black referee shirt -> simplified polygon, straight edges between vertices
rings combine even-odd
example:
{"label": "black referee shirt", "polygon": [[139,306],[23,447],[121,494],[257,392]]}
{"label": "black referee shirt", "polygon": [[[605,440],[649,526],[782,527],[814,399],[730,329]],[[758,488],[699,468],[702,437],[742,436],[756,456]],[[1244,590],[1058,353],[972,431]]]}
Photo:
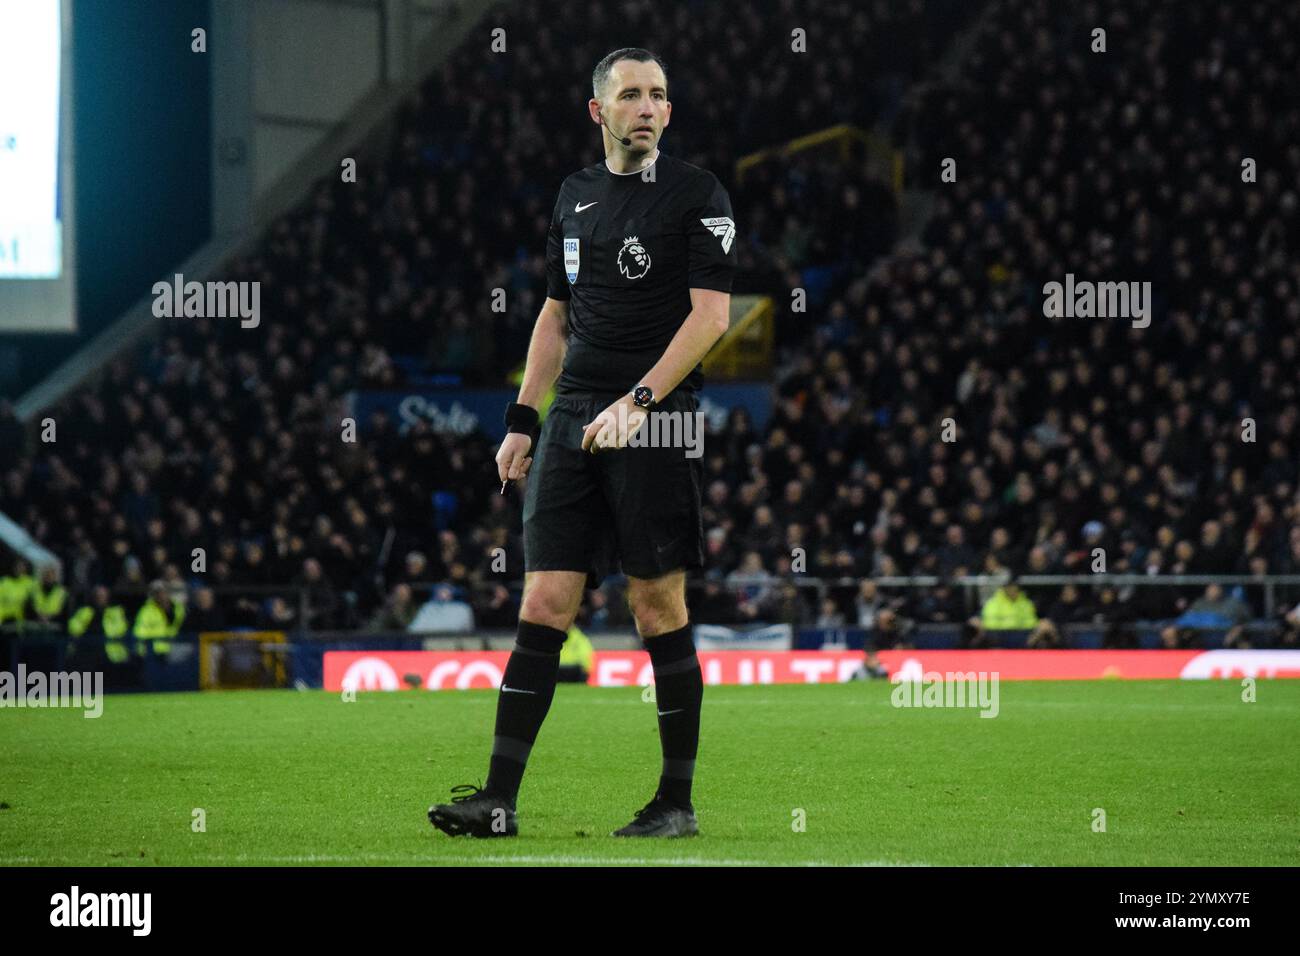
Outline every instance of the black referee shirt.
{"label": "black referee shirt", "polygon": [[[646,171],[615,175],[602,160],[566,178],[561,187],[547,237],[547,296],[569,301],[568,348],[556,392],[630,391],[654,365],[691,311],[690,287],[730,292],[736,264],[735,229],[729,195],[712,173],[661,152]],[[698,365],[678,387],[696,391],[703,377]]]}

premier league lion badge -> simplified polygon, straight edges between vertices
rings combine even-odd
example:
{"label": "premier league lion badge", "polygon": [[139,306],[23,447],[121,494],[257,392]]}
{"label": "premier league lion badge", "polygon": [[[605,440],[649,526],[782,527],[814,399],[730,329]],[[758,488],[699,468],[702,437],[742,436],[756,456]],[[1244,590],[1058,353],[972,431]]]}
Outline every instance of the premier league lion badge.
{"label": "premier league lion badge", "polygon": [[617,259],[620,271],[626,277],[630,279],[638,279],[647,274],[651,266],[651,259],[645,247],[635,235],[625,239]]}

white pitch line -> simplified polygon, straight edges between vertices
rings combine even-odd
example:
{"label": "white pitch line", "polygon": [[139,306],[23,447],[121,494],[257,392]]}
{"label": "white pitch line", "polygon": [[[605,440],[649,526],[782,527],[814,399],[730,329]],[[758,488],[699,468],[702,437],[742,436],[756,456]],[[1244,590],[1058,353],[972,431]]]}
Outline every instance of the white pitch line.
{"label": "white pitch line", "polygon": [[[785,702],[767,698],[757,698],[741,700],[721,699],[711,699],[706,696],[704,706],[709,707],[728,705],[746,706],[779,703]],[[654,701],[643,701],[638,699],[615,699],[611,700],[595,699],[584,702],[586,704],[605,705],[647,706]],[[854,701],[837,701],[829,703],[853,705],[857,706],[868,702]]]}
{"label": "white pitch line", "polygon": [[858,867],[929,866],[924,863],[894,863],[886,861],[872,861],[843,863],[821,860],[782,862],[764,860],[718,859],[703,857],[654,858],[634,857],[607,857],[564,854],[546,855],[529,854],[513,855],[499,854],[495,855],[471,856],[453,861],[437,857],[420,860],[404,857],[365,855],[324,856],[320,855],[268,857],[246,856],[209,859],[203,862],[218,863],[252,863],[261,861],[281,863],[346,862],[395,862],[410,865],[425,863],[450,863],[463,866],[482,864],[546,864],[612,866],[720,866],[734,867],[755,866],[762,867],[785,866],[853,866]]}
{"label": "white pitch line", "polygon": [[[352,855],[240,856],[191,859],[175,866],[338,863],[419,865],[440,863],[463,866],[486,864],[537,864],[611,866],[692,866],[765,867],[807,866],[824,867],[928,867],[927,863],[903,863],[883,861],[841,862],[818,860],[790,862],[786,861],[715,859],[705,857],[657,858],[630,857],[614,858],[560,854],[554,855],[521,854],[517,856],[505,855],[472,856],[459,860],[433,857],[425,859],[369,854]],[[87,865],[84,859],[62,858],[0,857],[0,864]]]}

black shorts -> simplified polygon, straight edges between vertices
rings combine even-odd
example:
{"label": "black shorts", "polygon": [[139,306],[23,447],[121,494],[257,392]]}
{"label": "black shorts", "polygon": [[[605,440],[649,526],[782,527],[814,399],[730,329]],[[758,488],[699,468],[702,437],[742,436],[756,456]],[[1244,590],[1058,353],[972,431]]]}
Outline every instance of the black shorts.
{"label": "black shorts", "polygon": [[587,573],[587,588],[597,588],[605,576],[621,566],[623,574],[640,578],[654,578],[678,569],[697,569],[703,567],[704,545],[701,501],[703,432],[696,394],[676,389],[652,410],[678,413],[675,420],[648,421],[640,428],[643,433],[655,424],[658,437],[686,439],[690,447],[629,447],[592,454],[581,450],[584,427],[621,395],[580,393],[556,396],[547,413],[526,483],[524,511],[525,571],[566,570]]}

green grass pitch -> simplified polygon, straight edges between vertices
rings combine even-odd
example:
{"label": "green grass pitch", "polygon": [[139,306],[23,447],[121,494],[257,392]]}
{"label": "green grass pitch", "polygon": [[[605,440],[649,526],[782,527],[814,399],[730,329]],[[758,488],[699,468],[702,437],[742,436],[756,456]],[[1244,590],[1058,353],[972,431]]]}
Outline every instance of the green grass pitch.
{"label": "green grass pitch", "polygon": [[[483,780],[497,696],[492,691],[362,692],[353,703],[322,691],[249,691],[108,697],[100,719],[85,719],[79,710],[0,709],[0,865],[557,864],[1274,865],[1300,865],[1300,681],[1259,681],[1256,702],[1246,703],[1237,681],[1003,682],[998,717],[980,718],[978,710],[895,708],[887,684],[707,687],[695,795],[700,837],[674,840],[619,840],[607,836],[648,799],[657,780],[659,749],[654,704],[642,700],[642,690],[561,686],[535,749],[520,799],[518,839],[449,838],[431,828],[424,813],[456,784]],[[194,832],[195,808],[204,810],[206,832]],[[1093,832],[1097,808],[1105,812],[1105,832]]]}

